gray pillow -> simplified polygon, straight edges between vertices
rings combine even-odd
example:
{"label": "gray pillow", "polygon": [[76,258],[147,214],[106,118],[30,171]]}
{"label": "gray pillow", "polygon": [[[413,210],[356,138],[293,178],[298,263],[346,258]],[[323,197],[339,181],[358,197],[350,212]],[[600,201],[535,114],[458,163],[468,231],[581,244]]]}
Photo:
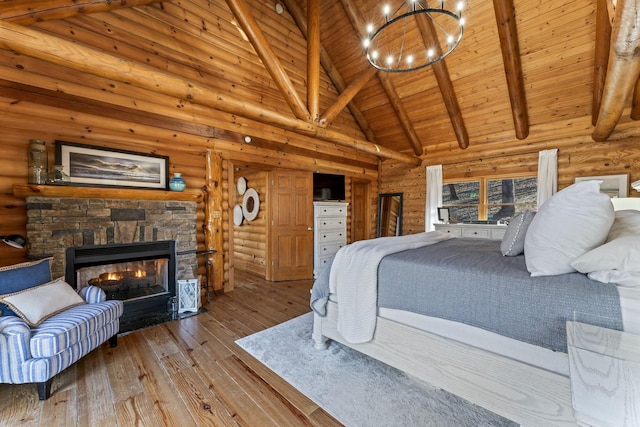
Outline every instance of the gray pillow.
{"label": "gray pillow", "polygon": [[510,220],[502,240],[500,248],[501,252],[504,256],[516,256],[522,254],[524,250],[524,245],[526,233],[529,226],[535,215],[535,211],[525,210]]}

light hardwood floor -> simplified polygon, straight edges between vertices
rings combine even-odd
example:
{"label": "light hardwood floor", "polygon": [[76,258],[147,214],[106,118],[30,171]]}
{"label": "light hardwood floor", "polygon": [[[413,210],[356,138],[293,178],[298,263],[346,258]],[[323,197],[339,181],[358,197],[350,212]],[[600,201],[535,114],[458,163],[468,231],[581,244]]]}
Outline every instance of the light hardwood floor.
{"label": "light hardwood floor", "polygon": [[262,426],[337,426],[341,424],[235,344],[235,340],[275,325],[309,311],[309,290],[313,281],[268,282],[248,274],[236,271],[235,291],[211,297],[211,302],[205,305],[208,312],[196,316],[135,331],[120,337],[116,349],[104,344],[54,378],[51,398],[43,402],[38,400],[35,385],[0,385],[0,426],[30,425],[38,426]]}

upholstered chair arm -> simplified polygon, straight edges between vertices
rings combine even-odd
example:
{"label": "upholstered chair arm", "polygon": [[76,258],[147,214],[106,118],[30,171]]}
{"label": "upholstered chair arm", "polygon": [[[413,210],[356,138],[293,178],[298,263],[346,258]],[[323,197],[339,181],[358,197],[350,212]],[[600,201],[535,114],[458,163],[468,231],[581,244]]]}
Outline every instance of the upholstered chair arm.
{"label": "upholstered chair arm", "polygon": [[23,373],[21,368],[23,363],[31,357],[29,346],[31,335],[31,331],[28,325],[21,318],[14,316],[4,316],[0,318],[0,369],[0,382],[17,383],[21,382]]}
{"label": "upholstered chair arm", "polygon": [[87,303],[91,304],[98,303],[106,301],[106,295],[104,291],[100,288],[95,286],[89,286],[79,289],[78,293]]}

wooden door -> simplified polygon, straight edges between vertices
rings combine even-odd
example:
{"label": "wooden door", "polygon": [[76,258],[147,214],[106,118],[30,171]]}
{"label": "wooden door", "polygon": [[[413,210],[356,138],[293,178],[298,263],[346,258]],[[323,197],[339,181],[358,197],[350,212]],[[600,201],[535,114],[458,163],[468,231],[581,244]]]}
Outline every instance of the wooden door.
{"label": "wooden door", "polygon": [[277,281],[307,279],[311,279],[313,275],[313,188],[312,173],[308,172],[284,171],[272,171],[270,175],[270,203],[269,252],[267,274],[267,280]]}
{"label": "wooden door", "polygon": [[351,237],[350,242],[368,239],[369,238],[370,222],[369,208],[368,183],[363,181],[352,180],[351,183]]}

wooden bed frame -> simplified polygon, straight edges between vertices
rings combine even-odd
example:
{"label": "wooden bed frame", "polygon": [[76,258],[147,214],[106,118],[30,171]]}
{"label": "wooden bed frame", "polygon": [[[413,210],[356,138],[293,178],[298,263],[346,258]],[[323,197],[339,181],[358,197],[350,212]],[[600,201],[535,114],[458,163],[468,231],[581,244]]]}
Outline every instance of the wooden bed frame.
{"label": "wooden bed frame", "polygon": [[365,344],[348,344],[337,330],[337,303],[329,302],[327,306],[327,317],[321,317],[314,313],[313,338],[317,349],[327,348],[327,338],[334,340],[427,382],[436,387],[441,388],[524,426],[577,426],[572,406],[570,381],[568,377],[539,368],[484,350],[379,317],[373,339]]}

